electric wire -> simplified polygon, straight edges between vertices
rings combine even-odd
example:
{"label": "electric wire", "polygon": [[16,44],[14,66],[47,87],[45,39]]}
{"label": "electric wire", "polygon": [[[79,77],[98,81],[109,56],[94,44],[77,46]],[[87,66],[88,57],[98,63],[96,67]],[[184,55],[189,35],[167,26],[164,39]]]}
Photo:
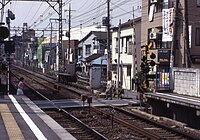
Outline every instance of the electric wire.
{"label": "electric wire", "polygon": [[[98,2],[99,5],[95,7],[97,10],[97,8],[99,9],[98,11],[102,11],[97,13],[99,14],[95,14],[98,12],[96,11],[96,13],[94,8],[92,9],[91,10],[88,8],[89,10],[84,13],[80,14],[77,16],[72,16],[72,21],[74,24],[72,28],[75,27],[80,26],[80,20],[84,21],[85,22],[81,23],[83,26],[87,24],[89,24],[89,22],[94,22],[94,20],[97,20],[96,23],[101,23],[100,18],[101,17],[105,14],[106,14],[106,5],[105,0],[103,1],[94,1],[92,4],[94,5]],[[41,21],[41,19],[40,15],[39,18],[33,22],[30,27],[33,27],[34,24],[34,28],[36,28],[40,25],[46,21],[56,13],[56,12],[53,11],[52,14],[46,15],[47,11],[49,11],[53,9],[50,7],[48,7],[42,14],[43,17]],[[115,3],[115,5],[111,7],[113,10],[117,8],[117,7],[119,8],[121,4],[126,4],[127,0],[121,1],[122,0],[117,0]],[[120,15],[116,15],[118,16],[114,16],[113,20],[114,19],[120,16]],[[32,19],[35,19],[35,15],[37,15],[37,13],[36,12]],[[89,1],[87,0],[83,5],[87,5],[85,4]],[[69,1],[65,1],[64,3],[69,3]],[[121,16],[125,15],[127,13],[123,13]],[[104,2],[102,4],[99,2]],[[84,7],[82,5],[82,7],[80,9]],[[74,23],[78,23],[78,25],[76,24]],[[56,4],[55,7],[57,6]],[[102,7],[100,6],[101,5],[102,5]],[[128,13],[131,11],[127,12]],[[64,25],[65,27],[65,24]]]}

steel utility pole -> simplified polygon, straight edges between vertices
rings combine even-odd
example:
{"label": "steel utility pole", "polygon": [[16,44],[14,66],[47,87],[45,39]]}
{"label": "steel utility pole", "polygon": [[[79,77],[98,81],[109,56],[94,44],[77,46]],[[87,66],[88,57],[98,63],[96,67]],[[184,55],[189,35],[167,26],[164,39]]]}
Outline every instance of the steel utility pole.
{"label": "steel utility pole", "polygon": [[121,24],[121,20],[119,21],[118,30],[118,34],[117,38],[118,40],[118,53],[117,66],[117,85],[116,86],[118,95],[119,93],[119,87],[121,87],[121,85],[119,83],[120,79],[119,81],[120,77],[120,50],[121,52],[120,47],[120,42],[121,30],[121,26],[120,28]]}
{"label": "steel utility pole", "polygon": [[188,4],[187,0],[184,1],[185,5],[184,16],[185,14],[184,18],[185,16],[184,22],[185,20],[185,49],[184,47],[185,51],[185,55],[186,53],[185,59],[186,63],[185,61],[186,65],[186,68],[190,68],[191,66],[190,52],[189,47],[189,38],[188,23]]}
{"label": "steel utility pole", "polygon": [[59,63],[58,69],[59,67],[58,71],[60,72],[63,71],[63,57],[62,52],[63,48],[62,43],[62,0],[59,0],[59,13],[58,11],[59,15],[58,13],[59,17],[59,32],[58,47],[58,63],[59,61],[58,65]]}
{"label": "steel utility pole", "polygon": [[[60,73],[63,69],[63,60],[62,49],[63,51],[62,44],[62,30],[63,32],[62,27],[62,9],[63,5],[62,0],[47,0],[49,1],[45,0],[19,0],[22,1],[34,1],[47,2],[51,8],[53,8],[57,13],[59,17],[59,32],[57,52],[57,61],[58,67],[57,65],[57,69]],[[58,3],[59,7],[57,12],[57,9],[55,9],[55,6],[51,4],[51,2],[55,2]],[[2,4],[3,8],[4,8],[5,5],[11,1],[9,0],[4,0],[2,1],[7,1],[7,3],[6,4]],[[15,1],[19,1],[17,0],[12,0]]]}
{"label": "steel utility pole", "polygon": [[108,19],[107,24],[107,80],[110,76],[111,78],[111,59],[112,61],[111,57],[110,42],[110,0],[107,0],[107,21]]}
{"label": "steel utility pole", "polygon": [[[67,56],[67,60],[68,60],[67,64],[70,64],[70,55],[71,41],[71,11],[75,11],[76,10],[71,10],[71,5],[69,2],[69,10],[64,10],[69,12],[69,17],[68,28],[68,32],[66,32],[66,37],[68,37],[68,45]],[[66,57],[65,58],[66,60]],[[75,63],[75,60],[74,61]]]}
{"label": "steel utility pole", "polygon": [[68,57],[68,65],[70,62],[70,47],[71,49],[70,44],[70,38],[71,34],[70,36],[71,29],[70,31],[71,27],[71,4],[69,4],[69,23],[68,27],[69,25],[68,29],[69,27],[68,40],[68,55],[67,53]]}
{"label": "steel utility pole", "polygon": [[[10,92],[10,53],[6,54],[8,55],[7,58],[8,56],[8,60],[7,73],[7,93],[9,96]],[[10,32],[10,17],[9,12],[10,12],[8,8],[8,17],[6,17],[6,20],[8,21],[6,21],[8,25],[9,32]],[[8,40],[10,41],[10,35],[9,33]],[[9,45],[9,47],[10,47],[10,46]]]}
{"label": "steel utility pole", "polygon": [[135,30],[134,21],[134,5],[133,8],[133,20],[132,24],[134,25],[132,25],[133,29],[132,42],[132,55],[133,63],[132,61],[133,65],[132,63],[133,79],[135,81],[131,81],[134,83],[132,83],[133,87],[132,86],[133,90],[136,90],[136,85],[135,87],[136,79],[136,63],[137,65],[136,60],[136,54],[137,56],[136,52],[136,48],[134,44],[135,40],[134,36],[135,32],[134,28]]}
{"label": "steel utility pole", "polygon": [[0,23],[3,23],[4,10],[5,2],[5,0],[2,0],[1,4],[2,6],[1,10],[0,8],[1,12],[1,19]]}
{"label": "steel utility pole", "polygon": [[175,51],[174,53],[175,49],[175,48],[177,44],[176,45],[177,37],[177,31],[178,33],[177,29],[178,30],[177,26],[178,14],[178,10],[179,0],[176,0],[175,9],[174,10],[175,12],[173,24],[173,31],[172,44],[171,49],[170,64],[170,68],[171,70],[174,66],[174,59]]}

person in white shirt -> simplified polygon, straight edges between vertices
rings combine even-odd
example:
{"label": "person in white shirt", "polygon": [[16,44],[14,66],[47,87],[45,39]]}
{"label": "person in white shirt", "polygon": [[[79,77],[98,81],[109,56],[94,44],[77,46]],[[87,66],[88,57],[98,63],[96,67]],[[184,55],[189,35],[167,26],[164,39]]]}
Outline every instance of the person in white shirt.
{"label": "person in white shirt", "polygon": [[112,100],[112,82],[110,77],[109,76],[107,83],[106,89],[105,94],[106,92],[106,97],[105,100],[106,98],[107,100],[109,95],[111,100]]}
{"label": "person in white shirt", "polygon": [[17,95],[23,95],[24,93],[23,94],[24,83],[23,82],[24,78],[22,76],[19,80],[17,92]]}

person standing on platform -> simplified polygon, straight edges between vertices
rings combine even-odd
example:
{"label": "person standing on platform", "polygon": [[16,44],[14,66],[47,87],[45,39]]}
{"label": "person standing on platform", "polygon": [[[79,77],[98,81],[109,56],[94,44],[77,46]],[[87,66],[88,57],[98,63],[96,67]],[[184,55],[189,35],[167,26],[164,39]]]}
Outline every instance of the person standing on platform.
{"label": "person standing on platform", "polygon": [[23,94],[24,82],[23,84],[24,78],[22,76],[19,80],[17,92],[17,95],[23,95],[24,93]]}

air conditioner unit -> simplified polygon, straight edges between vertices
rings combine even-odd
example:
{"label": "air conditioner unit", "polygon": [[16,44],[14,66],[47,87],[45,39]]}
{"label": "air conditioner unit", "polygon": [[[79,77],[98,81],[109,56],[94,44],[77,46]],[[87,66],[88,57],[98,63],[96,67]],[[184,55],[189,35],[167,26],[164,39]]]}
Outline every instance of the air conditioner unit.
{"label": "air conditioner unit", "polygon": [[153,32],[152,31],[149,35],[149,39],[156,39],[157,37],[157,33]]}
{"label": "air conditioner unit", "polygon": [[157,3],[157,0],[150,0],[150,3]]}

